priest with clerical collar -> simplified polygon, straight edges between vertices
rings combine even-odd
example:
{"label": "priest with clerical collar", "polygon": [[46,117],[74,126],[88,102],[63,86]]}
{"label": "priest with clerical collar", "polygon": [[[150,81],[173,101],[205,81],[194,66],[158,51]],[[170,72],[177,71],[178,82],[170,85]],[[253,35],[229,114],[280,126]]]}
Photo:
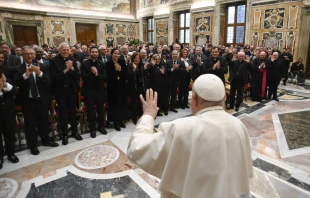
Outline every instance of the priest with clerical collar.
{"label": "priest with clerical collar", "polygon": [[154,122],[157,112],[157,93],[152,90],[147,90],[145,102],[142,95],[140,97],[143,107],[144,114],[140,119],[130,139],[127,152],[130,160],[147,172],[161,179],[159,187],[162,198],[177,198],[181,197],[186,198],[192,197],[199,198],[224,198],[241,197],[250,193],[249,180],[253,173],[250,143],[247,130],[240,120],[224,111],[223,106],[226,98],[224,85],[218,77],[212,74],[206,74],[197,78],[193,86],[192,102],[191,107],[193,116],[181,118],[170,122],[164,122],[160,124],[156,133],[154,133]]}

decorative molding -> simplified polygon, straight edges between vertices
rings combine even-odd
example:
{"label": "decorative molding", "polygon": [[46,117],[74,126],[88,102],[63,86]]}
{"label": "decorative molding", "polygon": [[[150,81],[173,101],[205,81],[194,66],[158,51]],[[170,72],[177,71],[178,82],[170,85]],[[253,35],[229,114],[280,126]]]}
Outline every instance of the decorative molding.
{"label": "decorative molding", "polygon": [[290,6],[289,9],[288,21],[287,28],[289,29],[293,29],[297,28],[298,17],[299,13],[299,6]]}

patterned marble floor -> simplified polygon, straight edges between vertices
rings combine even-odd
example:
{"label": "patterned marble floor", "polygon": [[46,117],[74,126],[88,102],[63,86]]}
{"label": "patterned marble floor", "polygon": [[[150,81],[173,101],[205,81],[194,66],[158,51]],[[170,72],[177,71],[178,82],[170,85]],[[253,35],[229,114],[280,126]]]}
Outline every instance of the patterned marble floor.
{"label": "patterned marble floor", "polygon": [[[126,128],[118,133],[112,129],[108,129],[108,135],[104,136],[98,133],[95,139],[90,138],[88,134],[83,134],[84,141],[70,140],[69,145],[55,148],[39,147],[41,152],[39,156],[33,156],[26,150],[18,152],[20,163],[12,164],[5,160],[4,166],[0,173],[0,198],[19,197],[39,198],[43,197],[52,198],[57,197],[76,198],[85,197],[90,198],[108,194],[112,197],[127,197],[131,198],[160,197],[158,187],[160,180],[145,172],[130,162],[125,154],[130,136],[135,126],[131,123],[127,123]],[[293,85],[284,86],[280,85],[278,92],[280,102],[271,101],[253,102],[249,99],[245,101],[238,113],[233,110],[227,111],[239,118],[248,129],[252,147],[252,154],[254,170],[254,177],[250,180],[250,184],[252,197],[274,198],[279,197],[290,198],[294,197],[303,198],[310,197],[310,135],[309,131],[310,121],[310,91],[302,87]],[[191,115],[191,109],[178,109],[179,113],[169,112],[168,116],[158,117],[155,121],[155,125],[182,117]]]}

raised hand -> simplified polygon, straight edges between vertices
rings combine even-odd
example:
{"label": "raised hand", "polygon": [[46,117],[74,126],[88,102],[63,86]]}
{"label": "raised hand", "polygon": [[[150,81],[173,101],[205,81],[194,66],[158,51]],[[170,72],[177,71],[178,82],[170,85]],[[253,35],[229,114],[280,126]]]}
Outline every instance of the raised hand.
{"label": "raised hand", "polygon": [[38,75],[40,75],[41,71],[39,66],[32,66],[32,70]]}
{"label": "raised hand", "polygon": [[145,115],[149,115],[153,117],[154,118],[156,117],[158,109],[157,104],[157,100],[158,96],[156,91],[154,94],[152,89],[147,89],[146,92],[146,99],[145,101],[143,97],[140,93],[140,99],[142,104],[143,110],[143,114]]}
{"label": "raised hand", "polygon": [[27,77],[29,77],[33,71],[33,66],[32,65],[27,68],[25,73]]}

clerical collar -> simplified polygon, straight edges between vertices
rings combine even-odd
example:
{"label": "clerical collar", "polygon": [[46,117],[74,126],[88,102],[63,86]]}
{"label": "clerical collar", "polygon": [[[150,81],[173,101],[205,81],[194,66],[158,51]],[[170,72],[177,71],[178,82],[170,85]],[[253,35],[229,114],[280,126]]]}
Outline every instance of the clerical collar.
{"label": "clerical collar", "polygon": [[194,115],[197,116],[206,112],[211,111],[219,110],[223,110],[225,109],[221,106],[210,106],[212,107],[207,107],[200,110]]}

